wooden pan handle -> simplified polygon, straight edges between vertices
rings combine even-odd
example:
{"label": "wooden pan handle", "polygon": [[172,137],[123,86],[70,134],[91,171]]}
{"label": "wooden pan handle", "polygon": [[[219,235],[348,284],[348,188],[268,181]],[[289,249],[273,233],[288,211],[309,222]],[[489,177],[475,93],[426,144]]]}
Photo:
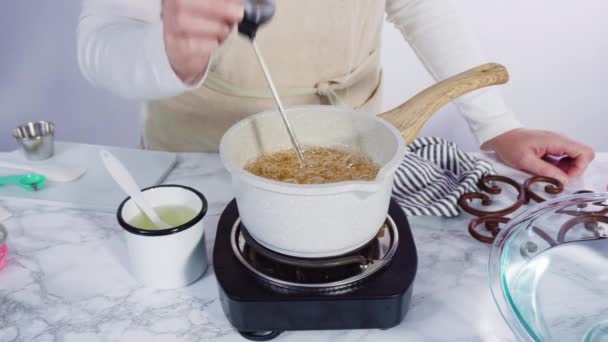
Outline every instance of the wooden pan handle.
{"label": "wooden pan handle", "polygon": [[419,93],[403,104],[394,109],[379,115],[397,127],[402,133],[407,143],[413,142],[420,130],[430,117],[443,106],[453,100],[465,94],[478,89],[489,86],[503,84],[509,80],[509,76],[505,67],[499,64],[489,63],[468,70],[437,83],[427,88]]}

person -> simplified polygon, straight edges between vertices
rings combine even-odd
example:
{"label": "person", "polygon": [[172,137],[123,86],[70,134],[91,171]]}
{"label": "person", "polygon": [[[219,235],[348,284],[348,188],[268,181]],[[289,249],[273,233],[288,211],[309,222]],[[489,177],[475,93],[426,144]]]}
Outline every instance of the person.
{"label": "person", "polygon": [[[243,0],[84,0],[78,27],[78,60],[83,75],[92,83],[122,96],[144,101],[143,148],[172,151],[216,151],[222,135],[233,124],[247,115],[276,107],[249,42],[236,29],[244,14]],[[260,28],[256,39],[286,106],[305,104],[334,104],[374,113],[380,112],[383,84],[380,60],[381,36],[384,17],[398,28],[430,74],[438,81],[486,62],[475,36],[466,28],[450,0],[276,0],[276,14],[268,24]],[[581,175],[595,156],[592,149],[561,134],[524,128],[505,103],[496,87],[489,87],[463,96],[455,101],[483,150],[493,150],[502,161],[515,168],[567,182],[573,177]],[[550,161],[551,156],[558,157],[559,163]]]}

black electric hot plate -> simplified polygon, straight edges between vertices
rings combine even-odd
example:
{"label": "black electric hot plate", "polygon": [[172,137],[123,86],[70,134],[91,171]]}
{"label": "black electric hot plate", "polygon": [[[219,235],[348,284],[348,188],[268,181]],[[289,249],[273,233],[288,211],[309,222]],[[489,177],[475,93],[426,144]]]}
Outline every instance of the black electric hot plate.
{"label": "black electric hot plate", "polygon": [[329,259],[301,259],[279,254],[266,249],[252,239],[240,222],[237,203],[234,199],[225,209],[219,221],[214,250],[213,262],[223,309],[229,321],[245,338],[260,341],[272,339],[284,331],[304,330],[355,329],[388,329],[397,325],[403,320],[408,309],[417,268],[417,255],[415,245],[407,219],[400,207],[393,201],[390,206],[385,226],[379,228],[379,234],[364,247],[345,255]]}

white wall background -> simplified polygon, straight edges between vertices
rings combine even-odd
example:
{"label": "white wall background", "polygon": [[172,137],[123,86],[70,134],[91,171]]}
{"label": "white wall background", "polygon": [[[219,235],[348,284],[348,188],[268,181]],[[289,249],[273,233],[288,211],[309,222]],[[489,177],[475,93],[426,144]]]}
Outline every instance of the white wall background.
{"label": "white wall background", "polygon": [[[554,0],[518,1],[458,0],[462,13],[479,35],[489,58],[508,66],[512,80],[503,89],[508,103],[527,126],[560,131],[591,145],[597,150],[606,151],[608,116],[607,86],[608,72],[608,24],[605,19],[608,8],[608,2],[601,0],[574,1]],[[94,89],[80,76],[75,55],[75,30],[80,1],[47,1],[22,0],[6,2],[0,13],[0,151],[16,148],[9,132],[20,122],[41,119],[54,121],[58,127],[58,139],[111,145],[136,146],[138,139],[138,103],[117,98],[101,89]],[[433,82],[397,31],[387,24],[384,36],[383,58],[386,78],[385,108],[394,107]],[[447,106],[434,116],[424,129],[422,134],[442,136],[452,140],[468,150],[476,150],[476,145],[464,122],[453,106]]]}

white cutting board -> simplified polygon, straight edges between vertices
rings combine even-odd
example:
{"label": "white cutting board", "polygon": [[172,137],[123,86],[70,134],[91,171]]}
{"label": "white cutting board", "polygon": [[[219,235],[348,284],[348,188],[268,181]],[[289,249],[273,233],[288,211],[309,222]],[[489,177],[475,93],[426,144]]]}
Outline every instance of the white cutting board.
{"label": "white cutting board", "polygon": [[[113,180],[103,165],[99,155],[100,149],[105,149],[112,153],[123,163],[133,176],[140,187],[143,188],[159,184],[173,168],[177,159],[177,155],[173,153],[114,147],[63,142],[55,142],[55,153],[50,159],[38,162],[31,162],[27,161],[20,150],[6,153],[0,153],[0,160],[24,163],[59,163],[83,165],[87,168],[86,173],[76,181],[64,183],[47,180],[46,187],[33,193],[15,185],[0,186],[0,199],[28,199],[55,204],[63,204],[71,207],[91,209],[110,212],[116,212],[117,207],[127,196]],[[26,171],[0,168],[0,175],[19,174],[29,173]]]}

